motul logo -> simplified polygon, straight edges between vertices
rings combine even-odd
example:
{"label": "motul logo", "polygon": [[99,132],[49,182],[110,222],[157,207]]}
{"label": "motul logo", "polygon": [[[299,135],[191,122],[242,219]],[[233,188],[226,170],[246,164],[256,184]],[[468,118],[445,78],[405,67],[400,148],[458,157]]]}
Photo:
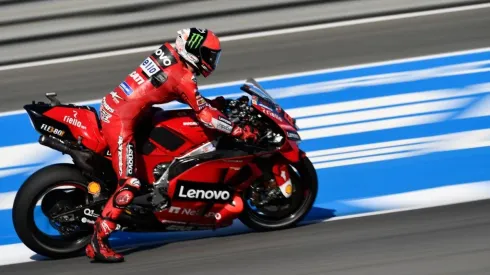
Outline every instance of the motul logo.
{"label": "motul logo", "polygon": [[222,188],[218,188],[218,186],[214,184],[198,183],[190,182],[186,182],[186,183],[178,185],[176,190],[177,192],[177,197],[182,200],[205,201],[230,202],[232,198],[232,195],[230,191]]}

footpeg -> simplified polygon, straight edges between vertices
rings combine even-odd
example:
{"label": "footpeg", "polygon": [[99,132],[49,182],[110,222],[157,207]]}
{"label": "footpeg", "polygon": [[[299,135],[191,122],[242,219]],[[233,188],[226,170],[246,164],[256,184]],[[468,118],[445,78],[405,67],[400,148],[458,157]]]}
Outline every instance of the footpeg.
{"label": "footpeg", "polygon": [[167,192],[166,188],[155,188],[153,193],[152,200],[152,204],[153,208],[157,211],[162,211],[170,206],[170,198],[167,194]]}

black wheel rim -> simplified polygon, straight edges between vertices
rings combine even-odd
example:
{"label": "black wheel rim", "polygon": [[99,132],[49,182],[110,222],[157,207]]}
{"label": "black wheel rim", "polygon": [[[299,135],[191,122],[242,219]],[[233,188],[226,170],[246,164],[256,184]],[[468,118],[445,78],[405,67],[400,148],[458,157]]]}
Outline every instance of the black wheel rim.
{"label": "black wheel rim", "polygon": [[290,166],[289,169],[293,186],[293,191],[291,197],[288,199],[282,199],[285,201],[289,201],[289,204],[285,206],[287,208],[280,211],[271,211],[264,207],[259,207],[253,206],[249,198],[251,193],[244,194],[244,199],[245,203],[244,206],[248,216],[253,220],[259,223],[268,225],[269,226],[279,226],[290,222],[290,221],[295,219],[304,212],[310,203],[311,199],[311,191],[306,182],[307,177],[303,177],[301,172],[294,166]]}
{"label": "black wheel rim", "polygon": [[[53,184],[42,190],[30,203],[27,214],[27,224],[32,233],[34,238],[37,239],[38,243],[51,249],[55,249],[61,252],[70,252],[78,250],[84,247],[89,240],[92,232],[83,230],[77,233],[76,232],[68,236],[63,236],[60,234],[54,235],[50,235],[40,229],[35,221],[39,219],[38,213],[44,214],[40,206],[35,205],[50,192],[58,189],[63,186],[69,186],[82,191],[86,194],[84,199],[86,204],[89,202],[89,197],[87,191],[87,187],[85,183],[73,181],[64,181]],[[50,231],[54,233],[56,229],[53,226]],[[48,221],[49,217],[43,217]]]}

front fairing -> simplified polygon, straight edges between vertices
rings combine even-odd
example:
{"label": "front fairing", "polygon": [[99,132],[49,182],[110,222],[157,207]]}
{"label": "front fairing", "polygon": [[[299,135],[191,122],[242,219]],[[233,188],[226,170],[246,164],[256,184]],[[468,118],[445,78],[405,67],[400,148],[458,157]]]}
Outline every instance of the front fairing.
{"label": "front fairing", "polygon": [[299,128],[297,127],[295,119],[292,118],[254,79],[247,79],[246,83],[240,88],[252,96],[252,107],[265,116],[271,119],[283,132],[286,139],[280,150],[282,154],[292,162],[297,162],[299,159],[299,149],[298,145],[301,141],[301,138],[298,132]]}

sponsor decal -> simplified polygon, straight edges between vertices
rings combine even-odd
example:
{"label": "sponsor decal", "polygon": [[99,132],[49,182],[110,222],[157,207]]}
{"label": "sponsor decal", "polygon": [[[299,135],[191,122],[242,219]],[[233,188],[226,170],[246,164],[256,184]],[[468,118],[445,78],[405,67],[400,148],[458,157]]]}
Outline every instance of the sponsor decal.
{"label": "sponsor decal", "polygon": [[65,131],[57,129],[55,127],[44,124],[42,124],[40,128],[40,129],[52,134],[59,135],[57,136],[63,137],[65,133]]}
{"label": "sponsor decal", "polygon": [[110,118],[113,116],[107,112],[103,109],[101,109],[100,112],[100,120],[107,123],[110,123]]}
{"label": "sponsor decal", "polygon": [[232,131],[233,127],[229,124],[223,122],[214,118],[212,118],[212,124],[215,128],[220,130],[226,133],[230,133]]}
{"label": "sponsor decal", "polygon": [[219,120],[227,124],[232,125],[231,121],[228,120],[228,119],[221,116],[219,116]]}
{"label": "sponsor decal", "polygon": [[77,111],[73,110],[74,115],[74,118],[69,116],[64,116],[63,121],[69,124],[77,127],[82,129],[86,129],[86,126],[82,125],[82,122],[80,121],[76,118],[78,114]]}
{"label": "sponsor decal", "polygon": [[123,141],[123,137],[121,136],[119,136],[118,141],[118,161],[119,171],[119,175],[122,176],[122,165],[123,167],[122,159],[122,155],[123,147],[122,149]]}
{"label": "sponsor decal", "polygon": [[196,126],[200,125],[196,122],[192,121],[193,122],[183,122],[183,125],[186,126]]}
{"label": "sponsor decal", "polygon": [[131,176],[133,175],[134,161],[134,147],[131,143],[127,145],[126,150],[127,150],[126,155],[126,170],[127,176]]}
{"label": "sponsor decal", "polygon": [[107,235],[111,233],[112,231],[108,224],[105,222],[101,222],[100,225],[102,229],[104,235]]}
{"label": "sponsor decal", "polygon": [[[122,99],[122,97],[121,97],[116,93],[118,92],[113,91],[111,92],[110,93],[111,97],[112,96],[113,101],[117,104],[119,104],[119,99],[123,100]],[[121,86],[122,84],[120,86],[122,90],[123,88],[123,90],[125,89]],[[132,91],[130,87],[128,86],[131,91],[132,94]],[[124,81],[123,83],[125,83]]]}
{"label": "sponsor decal", "polygon": [[184,231],[189,231],[193,229],[194,227],[195,226],[178,225],[170,225],[166,227],[167,230]]}
{"label": "sponsor decal", "polygon": [[102,104],[105,109],[110,113],[112,114],[114,111],[114,109],[108,104],[107,103],[105,98],[102,99]]}
{"label": "sponsor decal", "polygon": [[85,218],[87,217],[82,217],[81,220],[82,223],[95,224],[95,221]]}
{"label": "sponsor decal", "polygon": [[139,180],[135,178],[132,179],[127,183],[128,185],[138,189],[140,188],[141,184]]}
{"label": "sponsor decal", "polygon": [[116,205],[120,206],[124,206],[128,205],[132,198],[132,196],[130,192],[126,190],[124,190],[116,196],[115,201]]}
{"label": "sponsor decal", "polygon": [[190,49],[196,49],[200,46],[203,41],[204,37],[202,34],[198,33],[192,33],[188,41],[189,50]]}
{"label": "sponsor decal", "polygon": [[155,75],[152,76],[150,80],[150,81],[155,88],[157,88],[161,86],[162,84],[166,82],[168,78],[167,74],[162,71],[161,71]]}
{"label": "sponsor decal", "polygon": [[212,201],[222,203],[228,203],[232,201],[232,191],[228,188],[221,185],[214,184],[193,182],[183,181],[179,181],[176,188],[176,197],[181,200],[196,201]]}
{"label": "sponsor decal", "polygon": [[99,194],[101,190],[101,186],[96,182],[90,182],[88,185],[88,193],[89,193],[93,195],[97,195]]}
{"label": "sponsor decal", "polygon": [[163,46],[162,46],[154,52],[153,56],[163,68],[165,68],[177,63],[174,56],[172,54],[167,47]]}
{"label": "sponsor decal", "polygon": [[206,107],[210,105],[207,104],[207,102],[200,94],[196,89],[195,91],[196,99],[199,111],[200,110],[201,110]]}
{"label": "sponsor decal", "polygon": [[[131,78],[139,85],[142,85],[144,82],[144,78],[136,71],[132,71],[134,72],[130,73]],[[125,83],[124,81],[123,83]]]}
{"label": "sponsor decal", "polygon": [[195,28],[196,30],[203,34],[206,33],[206,29],[199,28]]}
{"label": "sponsor decal", "polygon": [[282,122],[283,120],[279,115],[272,111],[262,106],[261,107],[262,111],[267,115],[276,119],[277,119],[277,120]]}
{"label": "sponsor decal", "polygon": [[133,90],[125,81],[123,82],[119,85],[122,90],[123,90],[125,94],[129,96],[130,95],[133,93]]}
{"label": "sponsor decal", "polygon": [[105,151],[105,156],[112,156],[112,155],[109,149],[107,149],[106,153]]}
{"label": "sponsor decal", "polygon": [[[195,216],[199,215],[199,211],[194,209],[171,206],[168,211],[170,212],[168,213],[183,215],[191,216]],[[208,218],[213,217],[217,220],[220,220],[222,217],[220,213],[210,212],[207,213],[203,216]]]}
{"label": "sponsor decal", "polygon": [[94,210],[87,208],[85,208],[84,211],[84,215],[91,217],[94,217],[96,218],[100,215],[95,214]]}
{"label": "sponsor decal", "polygon": [[161,71],[157,64],[149,57],[148,57],[140,64],[140,68],[146,73],[148,77],[150,77]]}
{"label": "sponsor decal", "polygon": [[290,138],[292,140],[301,140],[301,139],[298,133],[296,132],[291,131],[287,131],[287,135],[289,139]]}

